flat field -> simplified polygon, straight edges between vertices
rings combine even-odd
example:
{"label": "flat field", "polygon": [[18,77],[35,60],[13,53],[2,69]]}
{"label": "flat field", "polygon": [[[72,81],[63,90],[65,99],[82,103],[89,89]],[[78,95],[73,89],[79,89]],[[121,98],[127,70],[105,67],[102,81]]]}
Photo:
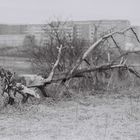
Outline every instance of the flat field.
{"label": "flat field", "polygon": [[11,72],[15,72],[19,74],[30,74],[34,73],[32,71],[31,64],[28,58],[23,57],[5,56],[0,56],[0,66],[7,69],[13,71]]}
{"label": "flat field", "polygon": [[16,108],[14,111],[13,107],[9,106],[4,110],[0,114],[0,140],[140,140],[140,95],[139,90],[131,92],[133,91],[124,91],[123,93],[115,94],[98,95],[81,97],[82,98],[76,97],[69,101],[63,101],[55,103],[48,99],[37,105],[38,104],[24,106],[23,108],[18,110]]}

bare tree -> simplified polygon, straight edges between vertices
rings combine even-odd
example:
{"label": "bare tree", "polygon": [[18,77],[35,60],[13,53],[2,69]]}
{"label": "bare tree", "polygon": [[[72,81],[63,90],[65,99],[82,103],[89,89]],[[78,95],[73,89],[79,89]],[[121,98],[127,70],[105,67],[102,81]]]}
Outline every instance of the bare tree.
{"label": "bare tree", "polygon": [[127,64],[126,58],[123,57],[130,53],[138,53],[134,51],[133,52],[123,51],[116,57],[105,56],[109,59],[108,60],[106,63],[97,65],[96,66],[92,66],[85,68],[83,68],[79,69],[79,67],[82,63],[82,62],[86,60],[89,55],[101,45],[110,38],[112,39],[117,49],[118,49],[118,44],[117,44],[115,39],[113,38],[115,34],[121,35],[119,34],[124,34],[129,31],[133,32],[134,36],[136,37],[138,42],[140,42],[137,35],[135,33],[132,27],[130,27],[120,31],[116,31],[109,33],[105,35],[99,39],[84,52],[74,64],[74,67],[70,67],[72,68],[67,72],[64,74],[63,74],[61,78],[57,78],[54,76],[48,83],[48,80],[45,80],[39,84],[39,81],[37,85],[33,85],[30,87],[35,86],[39,87],[41,86],[45,86],[50,83],[59,81],[63,81],[61,82],[64,83],[68,80],[75,77],[82,77],[86,76],[84,75],[85,73],[98,72],[105,72],[106,70],[119,69],[121,68],[126,70],[138,77],[140,77],[139,73],[134,70],[132,66],[132,65]]}
{"label": "bare tree", "polygon": [[60,47],[61,45],[62,47],[62,54],[61,59],[58,65],[57,70],[58,71],[68,71],[72,66],[74,63],[73,62],[80,56],[83,51],[84,47],[86,46],[86,42],[83,40],[73,38],[73,34],[68,31],[68,28],[72,26],[68,24],[73,24],[70,22],[66,22],[57,21],[53,22],[50,22],[42,27],[42,29],[44,32],[44,36],[40,46],[36,45],[33,45],[33,47],[30,47],[30,51],[28,51],[31,57],[31,60],[34,67],[38,72],[43,74],[45,73],[44,77],[48,76],[48,75],[52,68],[57,58],[57,54]]}

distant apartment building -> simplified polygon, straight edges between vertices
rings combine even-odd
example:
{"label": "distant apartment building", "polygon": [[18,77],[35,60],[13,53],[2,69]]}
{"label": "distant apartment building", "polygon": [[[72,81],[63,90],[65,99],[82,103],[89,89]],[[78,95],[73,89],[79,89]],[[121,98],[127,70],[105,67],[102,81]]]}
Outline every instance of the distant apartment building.
{"label": "distant apartment building", "polygon": [[4,35],[0,35],[0,46],[5,47],[15,47],[22,46],[23,45],[23,41],[25,37],[25,35],[23,34],[12,34],[14,35],[10,34],[11,35],[6,34]]}
{"label": "distant apartment building", "polygon": [[[109,32],[123,29],[129,26],[130,26],[130,22],[127,20],[92,20],[90,21],[70,21],[65,23],[67,24],[61,24],[63,25],[59,27],[62,32],[63,30],[62,34],[70,37],[70,40],[74,39],[72,38],[78,39],[82,39],[91,43],[92,43],[102,36]],[[27,35],[31,35],[35,36],[36,39],[38,44],[43,41],[42,40],[46,39],[46,36],[44,34],[44,28],[48,28],[49,30],[46,31],[50,32],[52,30],[50,29],[49,29],[47,25],[39,24],[19,25],[7,25],[1,24],[0,27],[0,46],[17,46],[15,47],[22,46],[23,44],[24,39]],[[122,42],[121,43],[125,49],[129,48],[133,46],[138,46],[138,44],[136,42],[136,40],[132,39],[134,36],[132,38],[128,37],[131,36],[131,33],[128,33],[125,37],[119,36],[117,38],[118,42]],[[140,27],[136,27],[136,29],[135,29],[139,37],[140,37]]]}
{"label": "distant apartment building", "polygon": [[5,46],[11,47],[16,46],[21,46],[25,37],[25,35],[26,25],[11,25],[1,24],[0,27],[0,46],[4,47]]}
{"label": "distant apartment building", "polygon": [[11,35],[15,34],[13,35],[20,34],[25,34],[26,29],[26,25],[12,25],[0,24],[0,35]]}
{"label": "distant apartment building", "polygon": [[123,29],[129,26],[130,26],[130,22],[126,20],[96,20],[98,21],[94,20],[96,21],[78,21],[74,22],[74,24],[75,37],[82,39],[88,40],[88,41],[92,42],[94,40],[95,36],[98,38],[102,35],[110,31],[119,30]]}

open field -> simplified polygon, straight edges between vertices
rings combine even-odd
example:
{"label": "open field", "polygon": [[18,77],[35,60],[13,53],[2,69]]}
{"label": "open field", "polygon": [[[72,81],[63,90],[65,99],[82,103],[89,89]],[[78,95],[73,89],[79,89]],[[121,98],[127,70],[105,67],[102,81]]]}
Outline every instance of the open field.
{"label": "open field", "polygon": [[4,111],[1,111],[0,116],[0,140],[140,140],[140,95],[139,90],[135,91],[124,91],[123,93],[110,95],[111,94],[101,95],[103,94],[92,96],[86,96],[83,98],[76,97],[70,101],[66,101],[55,103],[48,99],[47,99],[40,104],[36,105],[29,105],[22,108],[22,110],[16,111],[10,106]]}
{"label": "open field", "polygon": [[28,58],[22,57],[17,57],[11,56],[13,57],[7,56],[0,56],[0,66],[2,66],[4,68],[11,70],[13,72],[15,72],[19,74],[32,74],[31,63],[30,63]]}
{"label": "open field", "polygon": [[[110,93],[104,93],[106,94],[99,93],[93,96],[92,96],[87,93],[77,94],[79,93],[74,93],[72,99],[66,101],[62,100],[58,102],[54,102],[51,98],[42,99],[41,102],[32,104],[31,102],[29,103],[17,106],[14,105],[12,106],[9,105],[0,111],[0,140],[140,140],[140,89],[138,88],[136,89],[128,87],[128,90],[123,90],[122,92]],[[0,62],[1,66],[12,71],[14,71],[19,74],[33,74],[31,70],[31,65],[28,59],[24,57],[16,57],[0,56]],[[123,87],[122,82],[117,83]],[[136,60],[139,61],[139,59]]]}

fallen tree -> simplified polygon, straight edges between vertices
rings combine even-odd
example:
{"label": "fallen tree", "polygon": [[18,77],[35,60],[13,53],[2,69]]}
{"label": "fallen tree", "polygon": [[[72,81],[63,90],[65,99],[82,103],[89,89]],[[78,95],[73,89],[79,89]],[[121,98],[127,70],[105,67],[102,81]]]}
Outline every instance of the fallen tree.
{"label": "fallen tree", "polygon": [[[58,57],[56,63],[55,63],[53,68],[48,78],[44,79],[40,81],[39,80],[35,83],[32,85],[27,86],[30,87],[41,87],[41,88],[45,86],[54,82],[61,81],[65,82],[66,81],[72,78],[79,77],[83,77],[84,75],[82,74],[97,71],[102,71],[110,69],[120,68],[124,68],[128,70],[136,76],[139,77],[139,73],[134,70],[133,67],[135,67],[135,65],[127,65],[126,63],[127,59],[124,60],[124,56],[125,56],[131,53],[139,53],[139,51],[122,51],[122,50],[119,46],[115,40],[113,36],[116,34],[125,34],[125,32],[131,31],[134,35],[139,43],[140,43],[140,41],[137,35],[132,27],[129,27],[125,29],[124,30],[112,32],[106,35],[105,35],[99,39],[84,52],[82,56],[78,59],[73,68],[67,72],[65,73],[59,74],[64,76],[60,78],[53,78],[54,72],[55,74],[55,69],[56,69],[58,64],[59,64],[60,59],[62,50],[63,50],[62,45],[59,49]],[[115,58],[111,61],[103,65],[99,66],[92,67],[83,69],[78,69],[78,68],[84,60],[85,61],[90,65],[90,62],[87,62],[86,58],[87,58],[90,53],[96,49],[99,45],[100,44],[108,39],[109,38],[111,38],[113,41],[117,49],[119,50],[120,54],[120,55]],[[118,64],[117,60],[121,60],[120,61]]]}
{"label": "fallen tree", "polygon": [[[14,97],[18,94],[21,94],[23,97],[23,102],[26,102],[29,96],[32,96],[39,99],[39,95],[35,92],[34,88],[37,88],[41,90],[42,94],[46,97],[48,97],[47,93],[46,95],[45,87],[50,84],[60,82],[61,85],[65,85],[65,82],[69,81],[70,79],[84,77],[87,73],[102,72],[109,70],[118,69],[122,69],[127,71],[139,78],[140,78],[140,74],[139,72],[135,70],[136,65],[134,63],[133,65],[127,64],[127,56],[130,54],[135,53],[139,53],[139,51],[125,51],[121,48],[119,46],[116,41],[114,37],[114,35],[119,34],[117,35],[124,34],[129,31],[131,31],[134,36],[135,36],[136,40],[140,43],[139,39],[137,35],[132,27],[130,27],[120,31],[110,32],[112,33],[107,34],[100,38],[84,52],[76,62],[72,68],[71,68],[67,71],[56,73],[56,70],[58,66],[61,59],[62,52],[65,48],[65,46],[61,44],[58,48],[58,53],[57,58],[48,77],[46,78],[39,78],[32,82],[32,84],[25,86],[25,85],[18,82],[14,79],[14,75],[10,72],[3,69],[2,68],[0,72],[0,76],[4,84],[2,90],[2,95],[7,92],[9,99],[8,103],[13,105],[14,101]],[[108,60],[106,63],[99,65],[91,65],[87,58],[94,50],[98,48],[100,44],[108,40],[110,38],[114,42],[115,46],[118,50],[119,51],[119,55],[111,60],[109,52],[108,55]],[[81,62],[86,62],[89,66],[84,68],[79,68],[79,66],[83,63]]]}

